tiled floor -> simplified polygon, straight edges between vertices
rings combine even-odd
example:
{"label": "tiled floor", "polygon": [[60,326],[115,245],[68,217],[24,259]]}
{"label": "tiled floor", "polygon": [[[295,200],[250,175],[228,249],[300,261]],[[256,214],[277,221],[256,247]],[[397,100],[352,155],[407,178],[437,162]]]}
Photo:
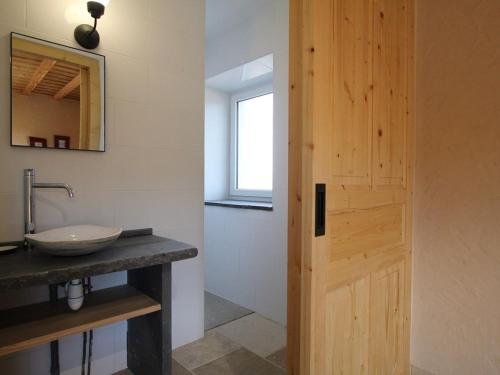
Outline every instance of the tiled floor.
{"label": "tiled floor", "polygon": [[286,342],[286,331],[284,327],[259,315],[254,313],[237,320],[216,328],[215,331],[228,338],[233,341],[238,343],[249,350],[264,358],[278,351],[284,347]]}
{"label": "tiled floor", "polygon": [[231,302],[225,299],[205,291],[205,330],[209,330],[217,327],[250,314],[254,312]]}
{"label": "tiled floor", "polygon": [[[285,375],[286,360],[286,331],[284,327],[257,314],[253,313],[244,317],[207,331],[204,338],[175,350],[173,354],[174,359],[188,374],[203,375]],[[184,373],[174,371],[174,375],[184,375]]]}
{"label": "tiled floor", "polygon": [[283,347],[282,349],[275,352],[267,357],[265,358],[270,361],[276,365],[281,368],[286,369],[287,355],[286,347]]}
{"label": "tiled floor", "polygon": [[223,375],[227,374],[250,375],[281,375],[285,374],[284,369],[279,368],[271,363],[259,357],[255,354],[243,348],[241,348],[204,366],[198,368],[193,371],[195,375]]}
{"label": "tiled floor", "polygon": [[[242,307],[216,296],[206,293],[205,314],[206,333],[204,338],[174,350],[173,355],[173,375],[286,375],[286,328]],[[125,370],[118,375],[133,375],[129,370]]]}
{"label": "tiled floor", "polygon": [[173,354],[174,359],[186,368],[192,370],[228,354],[241,348],[241,346],[213,330],[206,332],[206,333],[204,338],[182,347],[175,350]]}

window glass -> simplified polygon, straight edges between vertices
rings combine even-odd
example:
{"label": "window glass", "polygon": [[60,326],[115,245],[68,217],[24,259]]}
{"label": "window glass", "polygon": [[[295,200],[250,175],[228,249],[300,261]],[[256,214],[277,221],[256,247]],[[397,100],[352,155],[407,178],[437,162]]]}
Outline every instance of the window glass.
{"label": "window glass", "polygon": [[273,93],[268,94],[244,100],[237,102],[237,144],[236,183],[236,189],[247,190],[272,191],[273,159]]}

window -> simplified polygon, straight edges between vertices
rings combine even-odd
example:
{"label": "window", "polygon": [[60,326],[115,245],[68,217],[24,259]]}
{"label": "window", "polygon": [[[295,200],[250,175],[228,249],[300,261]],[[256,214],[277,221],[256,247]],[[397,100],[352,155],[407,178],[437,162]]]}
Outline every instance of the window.
{"label": "window", "polygon": [[252,197],[258,199],[265,199],[269,200],[272,196],[273,178],[273,96],[272,87],[267,86],[256,90],[249,91],[232,96],[232,115],[231,128],[232,132],[231,143],[231,161],[230,192],[231,198],[248,199]]}

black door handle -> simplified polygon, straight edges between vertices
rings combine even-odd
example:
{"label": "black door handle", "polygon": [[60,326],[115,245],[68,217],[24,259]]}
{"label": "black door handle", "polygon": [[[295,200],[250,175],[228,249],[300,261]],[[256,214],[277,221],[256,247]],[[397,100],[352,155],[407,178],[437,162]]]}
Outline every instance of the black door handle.
{"label": "black door handle", "polygon": [[326,227],[326,184],[316,184],[315,191],[315,236],[317,237],[325,235]]}

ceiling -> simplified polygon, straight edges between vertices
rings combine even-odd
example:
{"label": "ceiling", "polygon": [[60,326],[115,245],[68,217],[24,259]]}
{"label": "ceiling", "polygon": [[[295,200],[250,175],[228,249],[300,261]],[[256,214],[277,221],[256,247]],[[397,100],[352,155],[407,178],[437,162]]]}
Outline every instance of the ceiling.
{"label": "ceiling", "polygon": [[206,80],[206,86],[218,90],[231,94],[245,89],[264,84],[272,84],[273,74],[273,55],[270,54],[217,75]]}
{"label": "ceiling", "polygon": [[[62,61],[50,60],[38,55],[14,49],[12,55],[12,87],[14,91],[27,95],[34,94],[46,95],[58,99],[62,98],[76,100],[80,100],[80,83],[74,84],[76,78],[80,73],[80,67],[74,64],[68,63]],[[61,92],[65,92],[64,96],[58,97]],[[67,90],[68,86],[72,89]]]}
{"label": "ceiling", "polygon": [[246,21],[257,14],[264,7],[269,6],[272,2],[272,0],[206,0],[206,39],[209,40],[237,27],[240,24]]}

